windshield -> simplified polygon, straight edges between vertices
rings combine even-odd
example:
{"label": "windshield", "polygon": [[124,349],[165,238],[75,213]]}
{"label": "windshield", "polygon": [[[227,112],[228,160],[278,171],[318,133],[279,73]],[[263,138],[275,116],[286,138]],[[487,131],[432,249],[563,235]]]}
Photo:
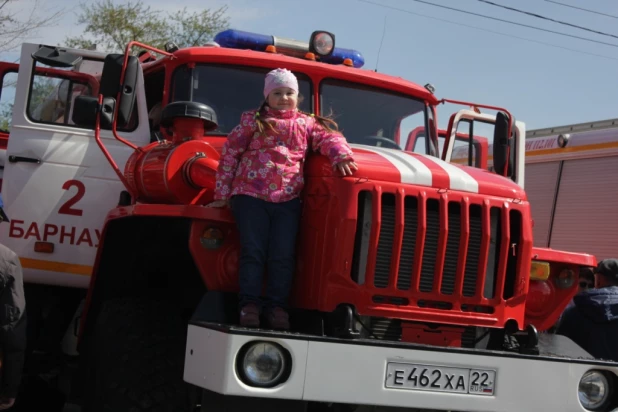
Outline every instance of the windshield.
{"label": "windshield", "polygon": [[326,116],[331,115],[348,141],[353,143],[402,149],[406,148],[409,138],[417,134],[419,129],[425,130],[425,105],[423,101],[407,96],[381,89],[350,82],[332,79],[326,79],[321,84],[320,93],[321,105],[321,115]]}
{"label": "windshield", "polygon": [[[346,81],[326,79],[320,85],[321,116],[330,115],[337,124],[349,143],[412,150],[412,144],[417,134],[425,129],[426,106],[423,101],[401,94]],[[196,101],[206,104],[216,111],[219,128],[209,134],[227,134],[238,124],[242,112],[258,108],[263,101],[263,88],[265,74],[272,68],[245,67],[225,65],[197,64],[193,69],[186,66],[181,67],[174,72],[172,101]],[[313,98],[313,86],[310,78],[302,73],[294,72],[298,79],[300,96],[299,109],[306,112],[312,113],[314,109]],[[423,144],[414,146],[415,152],[436,154],[437,145],[432,144],[425,145],[423,138]]]}
{"label": "windshield", "polygon": [[[196,101],[210,106],[216,112],[218,123],[218,129],[208,134],[228,134],[239,122],[243,112],[258,108],[263,102],[264,77],[271,68],[243,67],[212,65],[198,65],[192,70],[185,66],[178,69],[174,75],[172,101]],[[306,112],[312,112],[312,104],[311,100],[312,90],[310,78],[302,73],[294,72],[298,79],[299,87],[299,109]]]}

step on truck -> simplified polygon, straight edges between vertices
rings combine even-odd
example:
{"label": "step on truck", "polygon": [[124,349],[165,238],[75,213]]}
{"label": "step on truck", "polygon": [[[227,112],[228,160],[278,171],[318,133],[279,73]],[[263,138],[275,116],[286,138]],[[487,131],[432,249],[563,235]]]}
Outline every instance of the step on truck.
{"label": "step on truck", "polygon": [[[534,248],[530,207],[523,185],[525,125],[504,108],[476,104],[497,113],[488,120],[493,126],[493,172],[440,160],[436,112],[439,104],[472,105],[466,102],[437,98],[431,85],[422,86],[400,78],[362,69],[365,60],[358,51],[337,47],[333,33],[316,30],[306,42],[228,29],[202,47],[179,48],[170,42],[163,51],[132,41],[120,55],[35,44],[23,44],[1,190],[11,224],[0,228],[2,239],[25,259],[27,281],[87,288],[87,295],[77,323],[82,411],[232,411],[257,410],[314,411],[413,410],[458,411],[608,411],[615,407],[618,364],[593,358],[566,337],[546,333],[576,292],[578,270],[597,265],[594,255]],[[338,176],[319,153],[311,153],[304,165],[305,187],[289,333],[238,327],[237,304],[238,236],[230,210],[203,207],[213,199],[216,168],[227,133],[238,123],[242,112],[259,106],[265,73],[279,66],[293,71],[298,78],[303,112],[332,114],[354,150],[359,170],[351,177]],[[63,90],[50,95],[57,100],[42,118],[40,93],[33,93],[42,69],[88,74],[71,79],[62,74]],[[429,139],[413,151],[402,150],[416,127],[424,128]],[[449,131],[480,114],[463,108],[450,119]]]}

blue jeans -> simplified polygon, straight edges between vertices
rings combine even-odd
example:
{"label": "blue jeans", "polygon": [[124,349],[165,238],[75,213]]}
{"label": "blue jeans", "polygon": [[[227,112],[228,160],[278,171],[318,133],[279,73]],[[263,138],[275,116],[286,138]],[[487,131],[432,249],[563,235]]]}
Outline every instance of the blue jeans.
{"label": "blue jeans", "polygon": [[[273,203],[245,195],[235,195],[231,201],[231,208],[235,218],[240,237],[239,281],[240,285],[239,297],[241,307],[249,303],[254,303],[260,306],[286,308],[289,295],[291,290],[295,268],[295,262],[296,242],[302,208],[300,198],[281,203]],[[264,267],[267,263],[268,273],[265,299],[260,299],[263,283]]]}

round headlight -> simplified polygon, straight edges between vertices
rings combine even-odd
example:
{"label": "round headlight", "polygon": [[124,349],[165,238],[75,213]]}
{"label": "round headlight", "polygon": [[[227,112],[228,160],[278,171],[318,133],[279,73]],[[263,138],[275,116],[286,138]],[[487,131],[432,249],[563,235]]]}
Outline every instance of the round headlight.
{"label": "round headlight", "polygon": [[334,48],[334,37],[331,33],[325,32],[314,32],[311,38],[310,43],[311,47],[310,50],[321,56],[328,56],[333,52]]}
{"label": "round headlight", "polygon": [[556,283],[559,288],[563,289],[567,289],[573,286],[576,280],[575,272],[571,269],[563,269],[559,274],[556,279]]}
{"label": "round headlight", "polygon": [[602,372],[593,370],[585,373],[579,382],[578,395],[580,402],[584,408],[592,411],[600,409],[604,407],[609,398],[610,393],[609,382],[606,376]]}
{"label": "round headlight", "polygon": [[247,384],[252,386],[263,387],[272,387],[282,382],[286,377],[286,373],[289,369],[289,357],[286,351],[278,344],[271,342],[257,342],[249,344],[241,350],[240,357],[239,371]]}

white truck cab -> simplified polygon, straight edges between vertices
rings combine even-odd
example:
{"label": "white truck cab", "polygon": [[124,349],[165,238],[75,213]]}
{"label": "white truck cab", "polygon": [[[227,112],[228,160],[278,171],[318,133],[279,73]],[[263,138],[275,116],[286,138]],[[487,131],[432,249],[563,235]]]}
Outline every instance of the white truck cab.
{"label": "white truck cab", "polygon": [[[71,120],[74,98],[81,94],[96,95],[105,53],[80,50],[77,54],[83,58],[75,67],[52,68],[34,60],[32,54],[41,52],[38,44],[25,44],[22,49],[12,117],[10,136],[4,157],[2,193],[10,223],[0,226],[0,242],[15,251],[21,259],[26,282],[87,288],[96,254],[101,229],[107,212],[117,205],[123,186],[94,139],[94,131],[76,126]],[[121,131],[124,138],[138,146],[148,144],[150,136],[147,112],[144,98],[142,74],[140,70],[133,126]],[[110,130],[101,130],[101,137],[113,158],[123,164],[132,152],[131,148],[117,141]],[[15,70],[15,65],[4,65],[2,75]]]}

